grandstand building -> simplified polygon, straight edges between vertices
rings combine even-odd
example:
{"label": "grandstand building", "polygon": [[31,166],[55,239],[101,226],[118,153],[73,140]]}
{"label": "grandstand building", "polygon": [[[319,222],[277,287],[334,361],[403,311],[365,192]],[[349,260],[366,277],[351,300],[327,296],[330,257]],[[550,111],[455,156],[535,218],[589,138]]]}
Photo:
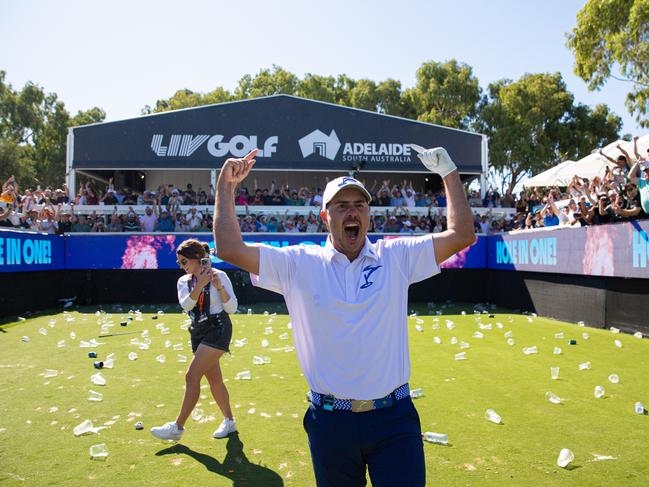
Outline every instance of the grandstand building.
{"label": "grandstand building", "polygon": [[353,108],[286,95],[270,96],[154,114],[131,119],[74,127],[69,130],[66,168],[68,188],[73,192],[78,174],[103,181],[113,176],[116,187],[129,187],[136,191],[155,188],[164,183],[184,188],[190,182],[194,188],[207,188],[216,181],[218,171],[226,158],[243,156],[254,147],[260,148],[254,174],[259,188],[270,188],[274,181],[294,188],[323,186],[325,179],[353,173],[371,186],[376,181],[379,186],[384,179],[412,181],[415,187],[436,190],[442,185],[439,177],[428,172],[411,150],[409,144],[414,143],[427,147],[445,146],[457,165],[464,182],[479,178],[482,188],[488,168],[488,152],[487,137],[481,134]]}

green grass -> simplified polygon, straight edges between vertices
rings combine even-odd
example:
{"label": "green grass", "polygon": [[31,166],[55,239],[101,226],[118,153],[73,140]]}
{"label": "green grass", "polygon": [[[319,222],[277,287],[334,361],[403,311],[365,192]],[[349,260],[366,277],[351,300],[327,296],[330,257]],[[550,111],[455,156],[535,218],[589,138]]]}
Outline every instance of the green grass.
{"label": "green grass", "polygon": [[[233,316],[234,339],[248,338],[248,343],[221,361],[240,433],[229,440],[213,440],[210,435],[222,419],[207,387],[203,387],[199,407],[214,420],[203,423],[190,419],[180,445],[158,441],[147,432],[150,427],[174,419],[182,399],[185,364],[177,362],[178,353],[191,358],[187,331],[180,329],[185,316],[163,307],[166,313],[157,320],[151,318],[158,307],[141,307],[143,320],[120,326],[130,308],[110,307],[98,318],[92,310],[84,308],[70,312],[75,321],[67,322],[63,313],[43,314],[1,326],[0,341],[0,482],[4,485],[251,485],[314,485],[307,439],[302,427],[307,386],[299,370],[294,352],[283,350],[293,342],[278,337],[288,331],[288,315],[264,316],[262,310],[278,311],[276,305],[254,309],[261,314]],[[415,402],[421,418],[422,430],[448,433],[450,446],[425,444],[428,485],[648,485],[649,475],[646,460],[649,450],[649,416],[636,415],[632,408],[637,400],[649,405],[649,340],[498,310],[494,318],[481,314],[481,322],[494,325],[481,339],[471,337],[479,328],[471,306],[444,307],[442,316],[424,315],[425,306],[418,308],[419,316],[409,318],[412,372],[411,387],[422,387],[425,395]],[[89,379],[96,371],[79,341],[98,337],[100,320],[114,322],[113,333],[149,330],[150,350],[140,350],[129,341],[140,333],[99,339],[103,344],[96,349],[100,360],[110,353],[116,354],[115,368],[102,370],[108,385],[94,386]],[[86,418],[98,425],[115,421],[100,433],[76,438],[71,430]],[[105,462],[89,460],[88,447],[104,442],[111,453]],[[570,469],[560,469],[555,463],[561,448],[570,448],[576,456]],[[453,360],[461,345],[450,342],[452,336],[470,343],[465,361]],[[501,426],[484,419],[486,408],[493,408],[504,418]],[[261,366],[251,364],[253,355],[269,355],[273,363]],[[552,405],[543,397],[550,390],[562,398],[562,405]],[[104,393],[103,402],[87,401],[89,388]],[[598,400],[592,395],[595,385],[605,386],[607,396]],[[237,372],[250,369],[252,381],[233,380]],[[549,367],[561,366],[560,380],[551,381]],[[166,340],[184,345],[183,352],[165,348]],[[508,347],[503,333],[510,329],[517,344]],[[536,345],[540,353],[524,356],[521,348]],[[56,378],[43,378],[45,368],[58,370]],[[591,361],[592,370],[578,371],[578,363]],[[155,325],[162,322],[171,332],[163,336]],[[613,385],[606,378],[616,372],[622,381]],[[594,454],[614,456],[613,460],[595,461]],[[134,423],[143,420],[145,431],[135,431]],[[563,355],[552,355],[553,346],[561,346]],[[126,357],[132,350],[140,357],[134,362]],[[418,320],[423,320],[423,333],[414,330]],[[159,353],[167,357],[164,365],[155,360]],[[453,330],[446,329],[447,318],[457,325]],[[268,349],[260,346],[263,338],[270,342]],[[576,346],[567,345],[570,338],[579,340]],[[622,340],[623,348],[615,347],[614,339]],[[434,344],[433,336],[440,336],[442,344]],[[582,339],[582,332],[590,333],[590,340]],[[66,340],[63,348],[56,347],[59,340]],[[436,318],[440,329],[432,329]],[[564,339],[553,337],[564,331]]]}

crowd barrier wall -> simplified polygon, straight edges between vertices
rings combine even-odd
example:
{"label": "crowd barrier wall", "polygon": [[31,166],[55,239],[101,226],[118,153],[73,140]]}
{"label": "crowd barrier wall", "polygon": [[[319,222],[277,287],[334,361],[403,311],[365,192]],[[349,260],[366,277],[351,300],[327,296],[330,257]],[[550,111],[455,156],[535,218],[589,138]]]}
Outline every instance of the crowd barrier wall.
{"label": "crowd barrier wall", "polygon": [[[487,302],[572,322],[583,321],[590,326],[602,327],[615,326],[624,330],[649,333],[646,317],[649,313],[649,272],[647,268],[649,223],[635,222],[582,229],[560,229],[552,231],[523,232],[479,237],[475,245],[444,263],[444,273],[410,287],[410,299],[417,302],[444,301]],[[73,234],[62,237],[0,229],[0,318],[62,305],[64,299],[76,297],[76,304],[107,304],[119,302],[138,304],[176,301],[176,280],[181,274],[175,262],[175,247],[186,238],[196,237],[213,245],[210,234],[187,235],[183,234],[161,235],[116,234],[110,235]],[[281,296],[251,286],[248,275],[215,258],[214,265],[226,270],[230,276],[241,304],[263,301],[281,301]],[[324,245],[325,234],[246,234],[243,240],[279,246],[301,243]],[[390,236],[371,235],[370,240]]]}

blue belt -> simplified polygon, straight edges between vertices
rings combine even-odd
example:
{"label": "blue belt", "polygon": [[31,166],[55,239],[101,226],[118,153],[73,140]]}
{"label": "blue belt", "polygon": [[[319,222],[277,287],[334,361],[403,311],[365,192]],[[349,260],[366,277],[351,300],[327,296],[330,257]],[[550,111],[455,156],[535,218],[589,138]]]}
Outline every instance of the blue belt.
{"label": "blue belt", "polygon": [[409,396],[409,386],[407,382],[388,395],[382,398],[370,400],[364,400],[342,399],[337,398],[332,395],[327,395],[311,391],[306,395],[310,402],[315,405],[329,411],[336,410],[358,412],[364,412],[391,406],[395,402]]}

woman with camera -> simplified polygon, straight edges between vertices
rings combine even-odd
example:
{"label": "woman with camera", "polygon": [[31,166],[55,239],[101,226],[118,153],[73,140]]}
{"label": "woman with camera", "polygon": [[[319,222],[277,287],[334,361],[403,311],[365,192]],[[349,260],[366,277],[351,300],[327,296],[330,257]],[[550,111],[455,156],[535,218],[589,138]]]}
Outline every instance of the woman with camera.
{"label": "woman with camera", "polygon": [[212,394],[224,416],[224,420],[213,434],[214,438],[223,438],[236,431],[236,426],[230,405],[228,392],[223,381],[219,360],[224,353],[229,351],[229,345],[232,334],[232,323],[228,315],[236,311],[238,303],[228,276],[222,271],[211,268],[208,245],[192,238],[183,242],[177,249],[177,264],[187,273],[179,278],[177,286],[179,303],[193,321],[189,329],[194,357],[185,375],[186,383],[182,406],[176,420],[151,429],[151,433],[158,438],[179,441],[183,433],[185,423],[197,403],[200,393],[200,383],[203,376],[207,378]]}

